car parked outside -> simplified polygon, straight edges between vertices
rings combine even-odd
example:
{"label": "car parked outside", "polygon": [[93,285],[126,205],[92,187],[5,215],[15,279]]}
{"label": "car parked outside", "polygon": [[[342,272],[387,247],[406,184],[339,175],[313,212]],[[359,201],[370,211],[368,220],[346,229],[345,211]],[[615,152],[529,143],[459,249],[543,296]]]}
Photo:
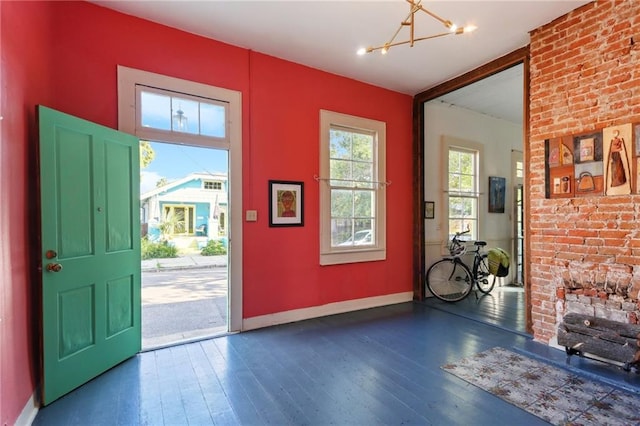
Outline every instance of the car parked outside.
{"label": "car parked outside", "polygon": [[372,230],[362,230],[357,232],[346,240],[337,246],[346,246],[363,245],[372,244]]}

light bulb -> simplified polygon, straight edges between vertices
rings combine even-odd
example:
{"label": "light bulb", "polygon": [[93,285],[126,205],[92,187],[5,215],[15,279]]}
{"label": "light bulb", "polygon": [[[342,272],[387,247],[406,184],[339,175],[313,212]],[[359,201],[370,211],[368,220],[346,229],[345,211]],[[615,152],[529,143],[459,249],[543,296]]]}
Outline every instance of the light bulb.
{"label": "light bulb", "polygon": [[359,50],[358,48],[357,54],[359,55],[363,55],[367,53],[367,49],[365,48],[360,48]]}

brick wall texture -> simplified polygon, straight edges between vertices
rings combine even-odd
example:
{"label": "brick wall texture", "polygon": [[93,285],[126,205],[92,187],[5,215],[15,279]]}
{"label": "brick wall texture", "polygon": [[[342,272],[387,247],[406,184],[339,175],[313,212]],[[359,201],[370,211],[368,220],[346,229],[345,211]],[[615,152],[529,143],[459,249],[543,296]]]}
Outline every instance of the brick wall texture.
{"label": "brick wall texture", "polygon": [[604,0],[588,4],[532,32],[530,48],[530,124],[529,169],[531,292],[533,330],[536,341],[548,342],[555,336],[558,323],[565,312],[576,311],[635,324],[639,315],[640,268],[640,194],[554,199],[545,199],[545,139],[598,131],[606,127],[628,123],[640,123],[640,0],[615,1]]}

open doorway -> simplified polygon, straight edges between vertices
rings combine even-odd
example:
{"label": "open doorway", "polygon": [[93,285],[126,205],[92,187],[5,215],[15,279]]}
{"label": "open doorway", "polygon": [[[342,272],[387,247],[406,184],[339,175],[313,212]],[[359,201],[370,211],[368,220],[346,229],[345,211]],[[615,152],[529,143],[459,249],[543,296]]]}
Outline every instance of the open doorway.
{"label": "open doorway", "polygon": [[[476,298],[472,296],[461,302],[447,305],[441,308],[521,332],[528,332],[528,313],[526,281],[526,217],[525,210],[526,179],[523,179],[524,162],[522,153],[526,151],[526,82],[528,71],[524,49],[459,78],[416,96],[414,102],[421,104],[421,119],[419,157],[423,159],[422,170],[416,170],[422,177],[423,184],[420,196],[436,205],[435,217],[423,218],[418,230],[422,239],[423,271],[447,253],[447,244],[458,222],[470,223],[475,239],[487,241],[487,247],[499,247],[508,251],[512,259],[511,276],[499,280],[491,295]],[[490,207],[488,197],[491,179],[505,181],[504,204],[498,209]],[[451,170],[452,154],[464,155],[475,160],[477,165],[458,170],[459,180]],[[451,206],[469,206],[461,210]],[[416,286],[419,291],[424,291],[424,287]]]}
{"label": "open doorway", "polygon": [[229,291],[228,272],[228,219],[230,213],[228,199],[228,152],[224,150],[158,142],[143,142],[143,167],[141,171],[140,208],[142,247],[142,349],[147,350],[216,336],[228,332]]}

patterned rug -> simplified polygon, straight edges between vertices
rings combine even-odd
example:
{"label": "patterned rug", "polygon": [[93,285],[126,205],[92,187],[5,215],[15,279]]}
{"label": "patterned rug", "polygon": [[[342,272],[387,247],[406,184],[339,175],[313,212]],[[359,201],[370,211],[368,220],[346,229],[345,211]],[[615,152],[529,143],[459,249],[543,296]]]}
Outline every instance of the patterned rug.
{"label": "patterned rug", "polygon": [[497,347],[464,359],[456,363],[442,366],[444,370],[474,385],[555,425],[640,425],[640,394],[635,394],[573,374],[563,369],[554,367],[501,348]]}

